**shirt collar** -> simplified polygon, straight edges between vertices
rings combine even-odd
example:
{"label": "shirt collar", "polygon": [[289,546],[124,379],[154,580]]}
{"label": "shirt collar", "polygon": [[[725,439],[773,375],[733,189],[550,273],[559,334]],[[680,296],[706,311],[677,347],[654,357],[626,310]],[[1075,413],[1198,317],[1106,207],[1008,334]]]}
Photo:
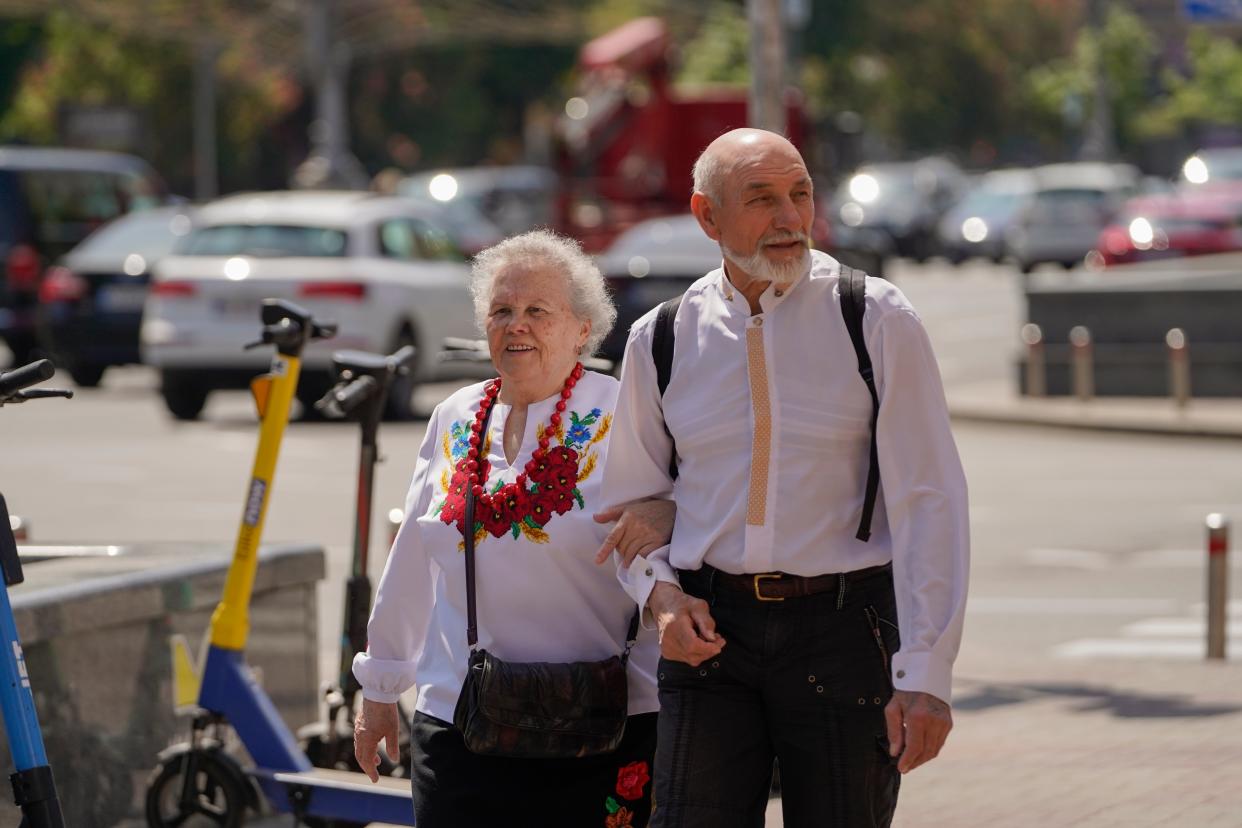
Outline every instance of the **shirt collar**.
{"label": "shirt collar", "polygon": [[[760,297],[759,301],[761,312],[769,312],[796,290],[804,282],[810,279],[811,273],[820,263],[816,258],[816,251],[812,250],[806,272],[788,286],[778,290],[773,284],[769,284]],[[727,305],[740,309],[749,315],[750,311],[748,302],[743,294],[733,286],[726,273],[727,264],[723,259],[716,284]]]}

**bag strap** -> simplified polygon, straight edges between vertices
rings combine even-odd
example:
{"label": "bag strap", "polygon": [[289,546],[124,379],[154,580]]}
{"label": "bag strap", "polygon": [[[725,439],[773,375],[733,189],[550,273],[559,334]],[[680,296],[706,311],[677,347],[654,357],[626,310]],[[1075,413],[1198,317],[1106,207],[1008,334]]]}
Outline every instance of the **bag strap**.
{"label": "bag strap", "polygon": [[[467,486],[463,534],[465,553],[465,570],[467,597],[467,638],[470,649],[473,653],[477,646],[477,623],[475,569],[475,530],[474,526],[475,498],[472,486]],[[494,404],[489,407],[480,427],[479,457],[481,461],[488,433],[488,426]]]}
{"label": "bag strap", "polygon": [[[478,638],[477,631],[477,615],[475,569],[475,538],[474,523],[475,501],[473,487],[468,487],[466,495],[464,525],[465,568],[467,599],[467,638],[469,647],[472,653],[476,650]],[[630,620],[622,661],[627,662],[631,650],[636,643],[639,624],[639,610],[636,608]],[[480,455],[485,444],[493,405],[489,407],[480,427]]]}
{"label": "bag strap", "polygon": [[858,361],[858,370],[869,391],[872,401],[872,411],[870,421],[870,443],[869,464],[862,515],[856,537],[864,542],[870,539],[873,514],[878,492],[879,474],[877,431],[879,400],[875,384],[873,367],[866,345],[862,326],[865,309],[865,273],[842,265],[839,283],[840,303],[843,315]]}
{"label": "bag strap", "polygon": [[[652,356],[656,368],[658,389],[661,400],[670,381],[675,342],[675,318],[684,294],[666,301],[658,307],[653,333],[652,347]],[[669,472],[672,479],[676,480],[678,476],[677,454],[674,442],[669,463]],[[672,436],[665,420],[664,427],[671,440]]]}

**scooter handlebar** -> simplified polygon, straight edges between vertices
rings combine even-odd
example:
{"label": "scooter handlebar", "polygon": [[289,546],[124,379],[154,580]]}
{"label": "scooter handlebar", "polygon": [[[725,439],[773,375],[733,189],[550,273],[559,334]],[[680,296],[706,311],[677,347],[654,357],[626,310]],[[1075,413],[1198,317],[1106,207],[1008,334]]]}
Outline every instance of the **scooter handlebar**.
{"label": "scooter handlebar", "polygon": [[387,359],[390,369],[394,373],[402,374],[406,373],[410,370],[411,364],[416,354],[416,350],[414,346],[410,345],[405,345],[396,352],[390,355]]}
{"label": "scooter handlebar", "polygon": [[316,406],[329,413],[338,412],[343,416],[347,416],[374,393],[378,386],[376,379],[368,374],[355,379],[343,386],[333,388]]}
{"label": "scooter handlebar", "polygon": [[0,396],[6,396],[50,378],[55,374],[55,368],[49,359],[41,359],[10,371],[0,374]]}

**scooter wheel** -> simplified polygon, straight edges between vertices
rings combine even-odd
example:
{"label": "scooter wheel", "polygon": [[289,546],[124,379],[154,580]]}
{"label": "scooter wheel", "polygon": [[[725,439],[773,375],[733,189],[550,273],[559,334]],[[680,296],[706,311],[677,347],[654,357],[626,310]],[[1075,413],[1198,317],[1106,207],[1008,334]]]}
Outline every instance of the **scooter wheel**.
{"label": "scooter wheel", "polygon": [[[223,828],[237,828],[243,824],[247,802],[245,780],[240,777],[238,769],[221,759],[213,752],[198,751],[193,754],[181,753],[166,760],[154,774],[148,786],[145,803],[145,811],[148,828],[219,826]],[[191,760],[195,766],[192,779],[186,780],[186,767]]]}

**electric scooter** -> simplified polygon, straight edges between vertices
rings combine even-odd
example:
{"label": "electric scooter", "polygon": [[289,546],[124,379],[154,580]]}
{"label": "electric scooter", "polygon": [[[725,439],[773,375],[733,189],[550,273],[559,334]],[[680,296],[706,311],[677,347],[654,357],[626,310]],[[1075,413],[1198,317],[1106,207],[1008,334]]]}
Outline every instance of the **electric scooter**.
{"label": "electric scooter", "polygon": [[[353,657],[366,649],[368,622],[371,610],[372,588],[368,573],[374,468],[379,459],[377,437],[389,390],[396,379],[408,373],[416,350],[408,345],[387,357],[356,351],[334,352],[333,363],[336,384],[315,406],[327,417],[355,419],[360,425],[360,445],[351,576],[346,585],[338,683],[325,689],[326,719],[300,728],[298,738],[313,766],[360,771],[355,758],[353,740],[353,716],[360,687],[352,671]],[[391,762],[381,755],[380,774],[387,776],[405,776],[408,768],[408,717],[402,715],[401,761]]]}
{"label": "electric scooter", "polygon": [[[0,495],[0,569],[3,573],[4,589],[0,591],[0,637],[4,652],[0,662],[0,705],[15,771],[10,777],[13,787],[15,803],[23,813],[21,828],[64,828],[64,820],[51,769],[48,762],[32,694],[31,687],[7,589],[23,582],[24,577],[4,498]],[[55,370],[50,360],[40,360],[6,373],[0,373],[0,406],[49,397],[73,397],[73,391],[56,389],[37,389],[29,387],[54,376]]]}
{"label": "electric scooter", "polygon": [[[189,826],[197,822],[231,828],[241,825],[247,808],[258,809],[261,795],[274,810],[293,814],[295,824],[324,826],[337,819],[352,824],[375,822],[414,825],[411,792],[406,780],[383,778],[375,785],[363,774],[313,767],[245,661],[249,603],[257,567],[257,552],[279,450],[300,371],[301,354],[308,341],[333,336],[335,325],[317,323],[306,310],[286,301],[269,299],[262,304],[263,336],[255,345],[274,344],[277,351],[270,371],[251,382],[261,421],[260,436],[233,559],[226,578],[223,597],[212,616],[202,675],[195,675],[184,647],[173,655],[177,673],[173,694],[182,699],[187,684],[197,684],[197,709],[189,741],[164,751],[146,794],[146,818],[150,827]],[[254,763],[245,772],[222,747],[222,737],[230,725]]]}

